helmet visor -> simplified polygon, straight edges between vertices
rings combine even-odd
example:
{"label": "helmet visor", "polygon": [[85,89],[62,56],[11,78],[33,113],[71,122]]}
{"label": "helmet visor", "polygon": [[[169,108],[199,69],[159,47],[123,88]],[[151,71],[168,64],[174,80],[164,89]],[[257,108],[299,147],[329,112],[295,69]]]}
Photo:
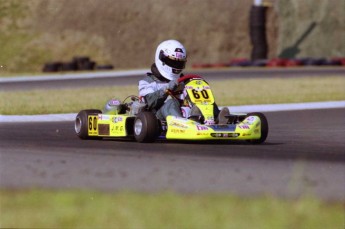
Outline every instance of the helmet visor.
{"label": "helmet visor", "polygon": [[171,58],[167,56],[165,56],[163,51],[161,51],[159,57],[160,60],[167,65],[172,68],[177,69],[183,69],[185,68],[186,60],[181,60],[173,58]]}

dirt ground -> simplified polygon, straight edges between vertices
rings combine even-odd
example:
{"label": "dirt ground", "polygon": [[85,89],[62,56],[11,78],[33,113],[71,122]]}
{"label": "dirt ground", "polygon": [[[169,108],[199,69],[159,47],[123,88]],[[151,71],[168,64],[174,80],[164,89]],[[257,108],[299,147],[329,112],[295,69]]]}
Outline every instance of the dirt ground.
{"label": "dirt ground", "polygon": [[296,57],[334,57],[345,56],[345,1],[341,0],[285,0],[277,1],[277,8],[279,12],[279,34],[277,42],[278,46],[277,51],[277,55],[281,54],[289,48],[293,52]]}
{"label": "dirt ground", "polygon": [[88,0],[66,0],[54,1],[46,0],[37,5],[36,12],[35,29],[41,32],[58,34],[69,31],[68,35],[73,36],[74,32],[82,33],[86,36],[90,35],[97,36],[104,41],[103,47],[116,66],[120,68],[149,66],[152,62],[156,46],[165,39],[176,39],[184,43],[189,53],[190,62],[204,62],[227,61],[231,58],[238,57],[249,57],[250,47],[248,32],[248,17],[252,0],[237,1],[221,0],[217,1],[203,0],[182,0],[178,1],[158,0],[134,0],[130,1],[124,0],[104,0],[100,1]]}

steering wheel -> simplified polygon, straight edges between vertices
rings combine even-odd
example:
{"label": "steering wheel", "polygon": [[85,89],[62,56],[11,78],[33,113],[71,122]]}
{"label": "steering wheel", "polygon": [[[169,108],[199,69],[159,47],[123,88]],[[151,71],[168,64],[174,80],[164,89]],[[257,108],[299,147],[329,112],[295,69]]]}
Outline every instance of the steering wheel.
{"label": "steering wheel", "polygon": [[191,79],[201,79],[202,77],[198,75],[193,74],[190,74],[186,75],[178,79],[178,83],[184,82]]}
{"label": "steering wheel", "polygon": [[[178,84],[183,83],[189,80],[194,79],[202,79],[202,77],[198,75],[193,74],[189,74],[187,75],[186,75],[182,77],[181,76],[178,80]],[[168,93],[171,96],[179,100],[181,100],[176,96],[180,93],[175,93],[175,92],[169,90]]]}

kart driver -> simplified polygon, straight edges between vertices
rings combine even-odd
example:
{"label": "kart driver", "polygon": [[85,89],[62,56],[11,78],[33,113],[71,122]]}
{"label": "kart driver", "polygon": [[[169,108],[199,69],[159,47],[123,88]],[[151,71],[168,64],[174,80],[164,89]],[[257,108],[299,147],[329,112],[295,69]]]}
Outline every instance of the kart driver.
{"label": "kart driver", "polygon": [[[178,84],[178,79],[183,76],[182,71],[184,70],[187,60],[187,53],[185,48],[178,40],[166,40],[159,44],[156,50],[155,57],[155,61],[151,67],[151,72],[149,72],[145,78],[139,81],[139,97],[145,101],[149,109],[156,113],[157,118],[164,121],[168,115],[174,115],[172,116],[182,117],[179,100],[169,97],[169,91],[174,92],[174,94],[179,94],[180,99],[183,99],[183,86]],[[226,124],[225,116],[230,114],[228,108],[223,108],[220,113],[217,107],[215,113],[215,117],[219,112],[218,119],[219,124]],[[195,112],[200,114],[199,109],[191,109],[191,115],[196,115]]]}

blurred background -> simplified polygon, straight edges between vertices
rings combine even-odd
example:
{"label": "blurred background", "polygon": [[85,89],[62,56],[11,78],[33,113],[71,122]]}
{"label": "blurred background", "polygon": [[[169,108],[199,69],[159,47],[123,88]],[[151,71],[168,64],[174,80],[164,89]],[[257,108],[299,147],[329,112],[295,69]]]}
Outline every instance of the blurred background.
{"label": "blurred background", "polygon": [[[254,0],[243,0],[239,1],[229,0],[180,0],[176,1],[164,0],[115,0],[58,0],[0,0],[0,62],[3,67],[2,71],[13,72],[40,72],[44,63],[51,61],[68,61],[77,56],[88,56],[98,63],[114,65],[116,69],[147,68],[152,63],[156,46],[165,39],[176,39],[184,43],[189,53],[189,67],[197,63],[226,63],[235,58],[251,58],[252,45],[250,39],[250,11]],[[272,0],[264,2],[266,7],[266,32],[268,48],[266,57],[271,59],[276,57],[301,58],[307,57],[320,58],[345,57],[345,34],[345,2],[341,0]]]}

